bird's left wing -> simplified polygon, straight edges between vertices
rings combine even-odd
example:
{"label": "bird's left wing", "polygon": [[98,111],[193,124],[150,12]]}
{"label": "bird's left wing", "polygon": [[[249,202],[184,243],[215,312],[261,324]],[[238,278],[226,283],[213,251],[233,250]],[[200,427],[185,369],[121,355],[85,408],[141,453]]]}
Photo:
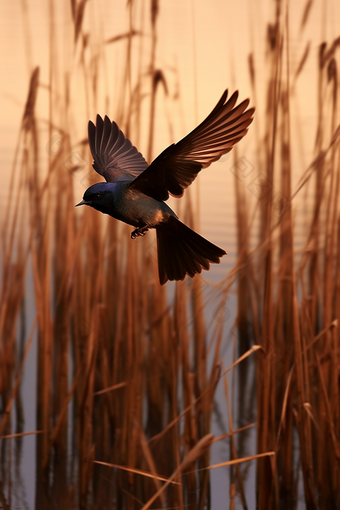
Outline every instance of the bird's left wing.
{"label": "bird's left wing", "polygon": [[250,100],[246,100],[235,106],[238,96],[238,92],[234,93],[227,102],[228,90],[226,90],[215,107],[205,120],[189,134],[177,143],[171,145],[160,154],[150,165],[147,169],[143,172],[130,184],[130,188],[138,190],[158,200],[165,200],[169,199],[169,193],[177,197],[182,196],[184,189],[188,187],[196,177],[200,170],[207,167],[213,162],[232,149],[234,145],[242,139],[248,131],[248,127],[253,120],[254,108],[247,109]]}
{"label": "bird's left wing", "polygon": [[124,135],[115,122],[111,122],[106,115],[104,121],[98,114],[96,120],[96,126],[89,120],[88,129],[88,133],[90,149],[94,160],[93,164],[93,168],[109,182],[126,181],[132,181],[149,166],[142,155],[132,143]]}

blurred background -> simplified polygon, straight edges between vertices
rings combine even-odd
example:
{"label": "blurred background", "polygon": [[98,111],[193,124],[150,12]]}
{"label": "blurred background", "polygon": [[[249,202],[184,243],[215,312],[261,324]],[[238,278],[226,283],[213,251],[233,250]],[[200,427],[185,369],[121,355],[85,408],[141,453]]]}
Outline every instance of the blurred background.
{"label": "blurred background", "polygon": [[[339,352],[340,274],[339,179],[339,104],[340,4],[335,1],[213,1],[69,1],[15,0],[1,4],[0,29],[1,54],[0,115],[1,310],[0,315],[0,500],[3,508],[149,508],[191,508],[338,508],[340,504],[339,476],[340,448]],[[150,163],[166,146],[181,139],[208,115],[226,88],[239,91],[239,102],[249,97],[257,112],[247,135],[235,149],[199,175],[182,200],[170,199],[169,204],[183,220],[229,253],[219,264],[191,280],[159,286],[154,232],[131,242],[129,228],[92,210],[74,209],[88,186],[101,179],[94,171],[87,141],[87,125],[98,113],[114,119]]]}

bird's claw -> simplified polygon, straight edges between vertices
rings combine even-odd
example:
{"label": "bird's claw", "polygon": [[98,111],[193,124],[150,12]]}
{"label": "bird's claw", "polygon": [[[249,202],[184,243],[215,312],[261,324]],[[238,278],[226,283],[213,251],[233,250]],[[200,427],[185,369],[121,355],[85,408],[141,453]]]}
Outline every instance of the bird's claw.
{"label": "bird's claw", "polygon": [[141,227],[143,228],[138,228],[133,231],[132,231],[131,235],[131,239],[136,239],[138,237],[143,237],[146,233],[148,230],[148,228],[146,227]]}

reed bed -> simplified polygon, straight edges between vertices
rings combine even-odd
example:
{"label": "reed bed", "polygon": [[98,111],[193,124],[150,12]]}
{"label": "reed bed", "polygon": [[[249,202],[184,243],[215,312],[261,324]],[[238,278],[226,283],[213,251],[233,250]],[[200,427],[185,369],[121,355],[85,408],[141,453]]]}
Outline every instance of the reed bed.
{"label": "reed bed", "polygon": [[[238,304],[239,354],[248,348],[249,332],[245,326],[251,325],[251,340],[262,348],[256,362],[256,377],[257,453],[273,451],[275,456],[258,459],[256,487],[258,508],[297,508],[299,496],[299,478],[302,479],[305,506],[309,509],[338,508],[340,504],[339,493],[340,432],[339,411],[339,332],[338,328],[339,302],[339,114],[338,93],[339,87],[337,75],[339,39],[320,45],[316,136],[313,160],[303,173],[296,189],[292,189],[292,151],[296,146],[292,137],[291,105],[294,98],[294,88],[308,56],[309,45],[302,49],[300,60],[295,70],[290,62],[289,8],[284,2],[277,2],[274,22],[268,25],[267,40],[268,85],[267,89],[265,118],[256,120],[263,127],[263,137],[258,137],[257,157],[264,174],[256,192],[258,200],[255,213],[251,212],[247,196],[236,180],[238,234],[239,238]],[[293,244],[297,219],[293,217],[295,196],[303,190],[314,199],[307,217],[305,245],[300,253]],[[259,217],[259,244],[253,251],[249,249],[250,226],[254,215]],[[249,58],[250,75],[254,97],[259,93],[254,62],[255,55],[251,54]],[[307,1],[301,22],[301,34],[308,19],[311,3]],[[279,182],[280,193],[273,192],[275,182]],[[246,376],[244,370],[239,372],[242,381]],[[241,391],[246,391],[246,384],[240,383]]]}
{"label": "reed bed", "polygon": [[[166,505],[178,508],[203,506],[209,497],[208,452],[212,439],[210,432],[213,396],[219,373],[218,366],[208,373],[200,286],[191,293],[183,282],[177,285],[172,303],[158,281],[155,241],[149,238],[132,244],[129,228],[83,210],[82,216],[75,208],[74,184],[85,161],[88,174],[91,159],[85,135],[75,143],[70,127],[74,114],[71,104],[72,76],[58,68],[58,39],[54,29],[56,4],[50,2],[50,60],[49,83],[42,83],[39,68],[33,69],[15,157],[7,211],[2,227],[2,246],[3,252],[1,308],[1,395],[4,412],[0,425],[2,441],[0,493],[4,508],[18,504],[16,493],[12,491],[12,438],[19,446],[24,434],[20,390],[20,382],[32,341],[37,340],[37,359],[36,472],[36,508],[145,508]],[[71,2],[70,15],[73,22],[73,57],[76,64],[73,74],[82,73],[87,118],[98,102],[100,56],[105,54],[105,45],[126,42],[126,64],[121,86],[120,108],[115,117],[127,135],[138,138],[141,127],[142,94],[150,93],[148,152],[151,159],[154,133],[155,101],[159,83],[166,87],[164,75],[154,64],[157,39],[157,1],[150,6],[151,42],[148,74],[141,68],[132,84],[132,42],[144,29],[137,31],[131,25],[137,7],[132,1],[129,7],[130,31],[102,42],[83,30],[85,2]],[[48,92],[47,123],[36,116],[36,102],[46,88]],[[27,299],[34,300],[36,316],[27,340],[25,312]],[[28,290],[26,277],[29,272],[33,275],[33,286]],[[20,446],[14,460],[20,472]],[[44,123],[47,127],[47,144],[41,132]],[[195,474],[197,462],[204,471]],[[197,325],[192,333],[189,321]],[[13,434],[13,418],[17,428]]]}
{"label": "reed bed", "polygon": [[[229,465],[230,508],[247,508],[247,462],[256,459],[256,496],[258,509],[296,508],[302,496],[308,509],[340,508],[339,328],[340,304],[340,248],[339,195],[340,137],[337,69],[340,41],[320,45],[316,136],[314,156],[307,169],[302,169],[298,189],[292,189],[292,160],[291,111],[295,85],[304,68],[309,48],[303,48],[298,66],[294,70],[289,60],[289,12],[285,2],[277,2],[274,22],[268,25],[266,57],[268,65],[265,118],[257,118],[256,155],[265,175],[257,189],[257,204],[254,211],[244,186],[235,178],[238,261],[217,289],[222,310],[233,284],[237,284],[237,351],[233,365],[225,368],[220,352],[227,333],[222,320],[214,323],[208,345],[203,311],[206,301],[200,276],[189,282],[177,282],[172,295],[158,284],[155,248],[150,236],[131,243],[129,228],[113,220],[105,221],[91,210],[76,211],[75,182],[90,158],[85,131],[74,139],[76,112],[71,100],[74,75],[82,76],[85,109],[88,119],[96,113],[107,45],[122,44],[126,55],[124,71],[118,87],[120,99],[115,118],[127,135],[140,141],[145,98],[149,107],[146,153],[152,159],[158,86],[167,91],[166,73],[156,67],[158,2],[153,0],[147,13],[131,0],[128,5],[129,30],[104,42],[85,28],[86,1],[72,2],[67,7],[72,25],[73,72],[58,66],[58,38],[53,28],[56,5],[50,1],[50,67],[48,84],[42,82],[39,67],[32,72],[13,165],[8,205],[1,227],[2,273],[0,303],[0,392],[3,412],[0,422],[0,500],[3,508],[16,508],[24,498],[15,487],[20,477],[20,454],[25,433],[21,382],[32,343],[37,342],[37,399],[36,434],[36,508],[126,509],[167,508],[211,508],[210,470]],[[307,218],[306,243],[301,253],[295,249],[294,196],[304,190],[313,197],[313,207]],[[229,433],[216,438],[210,434],[216,385],[223,385]],[[230,458],[216,466],[210,463],[210,445],[227,438],[230,442]],[[255,394],[251,407],[239,406],[237,416],[233,413],[234,385],[230,386],[229,373],[238,375],[238,397]],[[256,424],[256,453],[250,456],[245,449],[244,435]],[[254,102],[259,94],[254,55],[249,56],[249,66]],[[47,90],[49,111],[44,120],[37,116],[36,103]],[[27,300],[34,302],[35,319],[29,322],[26,316]],[[251,241],[254,218],[258,218],[258,242],[254,248]],[[134,52],[147,58],[147,73],[140,62],[134,69]],[[189,196],[185,212],[187,224],[194,223]],[[301,32],[308,19],[311,2],[307,2],[301,24]],[[273,182],[279,182],[279,194],[273,192]],[[148,43],[142,35],[148,31],[152,34]],[[108,93],[107,106],[112,109]]]}

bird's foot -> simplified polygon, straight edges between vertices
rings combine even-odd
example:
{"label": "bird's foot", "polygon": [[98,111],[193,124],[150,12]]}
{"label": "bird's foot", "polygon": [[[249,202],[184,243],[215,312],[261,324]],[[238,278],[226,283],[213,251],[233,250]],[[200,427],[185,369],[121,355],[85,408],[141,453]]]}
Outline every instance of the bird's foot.
{"label": "bird's foot", "polygon": [[134,239],[138,237],[143,237],[146,233],[148,231],[148,227],[145,226],[145,227],[138,228],[133,231],[132,231],[131,235],[131,239]]}

